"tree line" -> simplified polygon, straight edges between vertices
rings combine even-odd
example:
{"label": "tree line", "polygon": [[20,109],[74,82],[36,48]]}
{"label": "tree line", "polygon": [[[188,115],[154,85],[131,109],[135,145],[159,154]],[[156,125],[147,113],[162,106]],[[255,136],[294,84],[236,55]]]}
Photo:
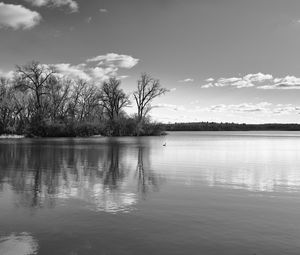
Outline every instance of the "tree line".
{"label": "tree line", "polygon": [[0,134],[24,134],[28,136],[88,136],[98,134],[109,136],[136,135],[159,135],[162,131],[162,125],[150,121],[149,113],[151,109],[151,104],[154,99],[166,93],[168,90],[162,86],[159,80],[154,78],[144,72],[138,80],[136,89],[132,94],[137,109],[137,113],[129,117],[124,110],[127,106],[132,106],[130,95],[125,93],[121,86],[121,80],[114,77],[112,77],[105,81],[100,86],[93,82],[81,79],[72,79],[68,77],[60,75],[53,67],[47,65],[43,65],[38,62],[33,61],[25,65],[17,66],[14,72],[13,78],[0,77]]}
{"label": "tree line", "polygon": [[300,131],[300,124],[285,124],[277,123],[255,124],[248,124],[242,123],[244,124],[234,123],[227,123],[205,122],[192,122],[190,123],[180,123],[164,124],[163,126],[166,131],[257,131],[274,130],[281,131],[279,130],[286,131]]}

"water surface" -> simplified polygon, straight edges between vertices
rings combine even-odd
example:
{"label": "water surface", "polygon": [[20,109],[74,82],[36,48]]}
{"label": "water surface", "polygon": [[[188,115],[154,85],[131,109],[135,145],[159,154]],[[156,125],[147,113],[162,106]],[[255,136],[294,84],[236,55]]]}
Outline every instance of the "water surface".
{"label": "water surface", "polygon": [[300,132],[171,132],[166,137],[146,137],[51,139],[9,139],[0,141],[0,254],[26,255],[31,254],[197,254],[258,254],[300,254]]}

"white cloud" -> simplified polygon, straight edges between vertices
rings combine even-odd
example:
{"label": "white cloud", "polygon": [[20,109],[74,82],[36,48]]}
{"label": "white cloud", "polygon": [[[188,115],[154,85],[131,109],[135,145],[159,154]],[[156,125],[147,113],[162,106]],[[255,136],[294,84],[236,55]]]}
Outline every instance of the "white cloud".
{"label": "white cloud", "polygon": [[[118,72],[119,68],[129,68],[132,64],[132,57],[125,55],[118,55],[119,57],[112,58],[111,56],[104,60],[101,57],[101,63],[99,66],[98,60],[96,61],[89,59],[86,62],[88,63],[82,63],[77,65],[73,65],[68,63],[53,64],[52,67],[54,67],[59,74],[75,79],[77,78],[84,79],[90,81],[101,82],[113,76],[119,79],[124,79],[128,77],[127,75],[118,76]],[[128,60],[127,64],[125,62]],[[111,54],[107,54],[106,56]]]}
{"label": "white cloud", "polygon": [[119,75],[121,76],[117,76],[117,80],[118,79],[122,80],[125,79],[129,77],[128,75]]}
{"label": "white cloud", "polygon": [[[246,79],[235,77],[232,77],[228,78],[220,78],[214,82],[209,83],[203,86],[202,86],[203,88],[214,87],[235,87],[239,88],[246,87],[250,87],[254,86],[251,81]],[[209,87],[208,85],[209,84]]]}
{"label": "white cloud", "polygon": [[185,78],[187,79],[180,80],[177,82],[189,83],[194,82],[194,79],[192,78]]}
{"label": "white cloud", "polygon": [[251,103],[233,104],[227,105],[223,104],[215,105],[209,107],[203,108],[198,108],[195,110],[199,111],[203,111],[219,113],[226,113],[245,114],[245,113],[249,114],[254,113],[252,114],[262,113],[260,114],[277,115],[299,114],[300,114],[300,106],[289,104],[280,104],[274,105],[270,103],[266,102],[256,103],[258,104]]}
{"label": "white cloud", "polygon": [[273,104],[266,102],[263,102],[255,104],[251,103],[234,104],[226,105],[224,104],[214,105],[204,109],[205,110],[211,112],[224,112],[239,113],[243,113],[248,112],[246,113],[257,112],[269,112],[270,110],[270,106]]}
{"label": "white cloud", "polygon": [[109,67],[97,67],[99,66],[91,67],[87,66],[85,63],[77,65],[72,65],[68,63],[61,63],[59,64],[55,64],[51,65],[58,73],[71,78],[76,79],[83,79],[89,81],[93,80],[96,81],[103,81],[113,76],[117,76],[117,68]]}
{"label": "white cloud", "polygon": [[284,106],[274,108],[273,110],[273,114],[287,115],[290,114],[300,114],[300,106],[286,105],[282,105]]}
{"label": "white cloud", "polygon": [[76,1],[72,0],[25,0],[25,1],[30,3],[35,6],[41,7],[42,6],[58,7],[67,6],[70,10],[72,12],[77,12],[79,8],[78,4]]}
{"label": "white cloud", "polygon": [[212,83],[207,83],[209,84],[202,85],[201,88],[209,88],[214,87],[214,84]]}
{"label": "white cloud", "polygon": [[157,104],[153,105],[153,108],[165,108],[176,111],[184,111],[185,109],[185,107],[181,105],[177,106],[179,105],[169,104]]}
{"label": "white cloud", "polygon": [[[116,77],[118,79],[124,79],[130,76],[126,75],[118,75],[118,72],[121,67],[128,68],[128,64],[120,63],[111,64],[110,60],[109,62],[103,62],[99,67],[99,63],[89,63],[87,59],[86,62],[75,65],[69,63],[47,64],[40,64],[46,68],[52,68],[56,71],[56,75],[60,77],[65,77],[73,79],[83,79],[88,81],[92,81],[97,83],[102,82],[112,77]],[[14,73],[13,71],[5,72],[0,69],[0,77],[8,78],[12,78]],[[125,55],[118,55],[121,56],[127,56]]]}
{"label": "white cloud", "polygon": [[107,9],[103,8],[99,9],[99,11],[103,13],[107,13],[109,11]]}
{"label": "white cloud", "polygon": [[246,75],[243,77],[236,77],[224,78],[220,78],[215,82],[213,84],[214,86],[219,87],[225,87],[229,86],[239,88],[251,87],[255,86],[254,82],[258,82],[260,83],[265,81],[266,80],[270,79],[270,76],[272,79],[272,76],[267,74],[258,73],[256,74],[250,74]]}
{"label": "white cloud", "polygon": [[258,89],[300,89],[300,78],[293,76],[288,76],[281,78],[275,78],[269,74],[258,73],[256,74],[248,74],[243,77],[220,78],[216,80],[212,78],[205,80],[210,82],[206,84],[201,86],[201,88],[222,87],[230,87],[241,88],[254,87]]}
{"label": "white cloud", "polygon": [[93,78],[86,72],[85,68],[86,66],[85,64],[73,65],[72,65],[68,63],[62,63],[58,64],[54,64],[50,66],[54,67],[57,72],[63,75],[67,76],[71,78],[76,78],[88,80],[90,80]]}
{"label": "white cloud", "polygon": [[87,70],[90,74],[93,79],[102,81],[107,79],[112,76],[117,76],[117,70],[119,69],[112,67],[104,67],[106,68],[98,67],[92,67]]}
{"label": "white cloud", "polygon": [[6,72],[0,69],[0,78],[4,78],[9,79],[13,78],[14,74],[14,71],[10,71]]}
{"label": "white cloud", "polygon": [[273,76],[269,74],[257,73],[255,74],[249,74],[244,76],[243,79],[246,80],[253,82],[264,82],[264,81],[273,79]]}
{"label": "white cloud", "polygon": [[133,56],[126,55],[122,55],[114,53],[109,53],[105,55],[101,55],[88,59],[87,62],[98,62],[98,65],[101,66],[103,65],[112,66],[119,68],[125,68],[129,69],[135,66],[139,61],[140,60],[132,57]]}
{"label": "white cloud", "polygon": [[214,78],[209,78],[205,80],[206,82],[210,83],[214,81]]}
{"label": "white cloud", "polygon": [[294,76],[287,76],[283,78],[276,78],[274,79],[272,84],[268,84],[260,87],[258,88],[265,89],[300,89],[300,78],[298,78]]}
{"label": "white cloud", "polygon": [[36,25],[41,21],[41,17],[39,13],[34,11],[32,11],[26,8],[21,5],[7,4],[0,2],[0,28],[3,27],[7,27],[15,29],[28,29],[32,28]]}

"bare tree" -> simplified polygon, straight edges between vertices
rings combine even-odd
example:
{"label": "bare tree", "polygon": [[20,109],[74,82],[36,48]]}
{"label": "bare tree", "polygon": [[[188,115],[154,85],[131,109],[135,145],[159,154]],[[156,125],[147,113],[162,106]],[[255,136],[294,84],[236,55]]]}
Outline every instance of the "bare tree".
{"label": "bare tree", "polygon": [[70,101],[70,93],[72,81],[69,79],[65,79],[57,77],[51,77],[47,83],[47,89],[48,93],[47,97],[48,109],[48,113],[51,121],[54,122],[57,120],[62,121],[60,120],[64,120],[66,113],[68,109],[68,101]]}
{"label": "bare tree", "polygon": [[79,104],[80,108],[79,120],[82,121],[93,121],[94,117],[94,115],[93,115],[96,111],[96,109],[99,110],[100,92],[98,87],[96,87],[93,83],[89,83],[83,88]]}
{"label": "bare tree", "polygon": [[18,88],[25,92],[26,91],[30,90],[34,99],[34,103],[36,112],[35,112],[37,119],[41,120],[43,112],[43,95],[47,94],[46,88],[47,83],[54,74],[55,70],[46,65],[42,65],[38,62],[33,61],[26,65],[16,67],[17,80],[16,84],[16,88]]}
{"label": "bare tree", "polygon": [[155,98],[160,96],[164,94],[168,91],[167,89],[162,87],[159,80],[153,78],[149,75],[145,73],[142,73],[140,78],[138,81],[137,89],[133,94],[138,110],[138,120],[139,122],[143,121],[146,116],[152,108],[151,103]]}
{"label": "bare tree", "polygon": [[94,84],[81,79],[78,79],[74,84],[72,88],[71,97],[70,97],[68,109],[69,117],[71,117],[72,121],[82,122],[83,121],[92,122],[96,120],[101,120],[102,112],[102,107],[100,102],[101,100],[101,92],[99,88]]}
{"label": "bare tree", "polygon": [[86,81],[82,79],[79,79],[75,81],[72,87],[71,95],[71,99],[68,104],[68,114],[72,121],[73,122],[79,118],[81,110],[80,107],[81,102],[82,104],[82,97],[85,86],[87,86],[87,82]]}
{"label": "bare tree", "polygon": [[120,87],[121,81],[113,77],[103,83],[102,89],[101,92],[101,103],[110,120],[117,120],[124,107],[130,106],[130,102],[128,97],[125,93]]}
{"label": "bare tree", "polygon": [[0,77],[0,132],[7,131],[7,129],[12,118],[12,116],[14,112],[14,101],[13,103],[14,92],[9,84],[9,80],[3,77]]}

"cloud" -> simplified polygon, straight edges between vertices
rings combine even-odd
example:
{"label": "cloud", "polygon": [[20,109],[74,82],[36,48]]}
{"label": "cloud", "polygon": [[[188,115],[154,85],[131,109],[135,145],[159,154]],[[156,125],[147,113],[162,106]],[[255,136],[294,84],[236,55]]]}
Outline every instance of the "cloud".
{"label": "cloud", "polygon": [[93,79],[102,81],[107,79],[112,76],[117,76],[117,73],[118,69],[114,67],[104,67],[106,68],[100,67],[92,67],[87,70],[90,74],[92,78]]}
{"label": "cloud", "polygon": [[283,78],[276,78],[274,79],[272,84],[268,84],[263,86],[258,87],[261,89],[300,89],[300,78],[298,78],[294,76],[287,76]]}
{"label": "cloud", "polygon": [[256,82],[262,82],[273,79],[273,76],[269,74],[257,73],[255,74],[249,74],[244,76],[243,79],[247,81]]}
{"label": "cloud", "polygon": [[109,11],[107,9],[103,8],[102,8],[98,10],[102,13],[107,13]]}
{"label": "cloud", "polygon": [[[128,77],[127,75],[118,76],[118,70],[121,68],[129,68],[129,66],[132,66],[132,59],[135,59],[130,56],[124,55],[119,55],[118,54],[119,58],[115,57],[113,62],[111,59],[113,58],[108,58],[108,60],[101,58],[101,63],[99,66],[98,60],[96,61],[89,59],[85,62],[77,65],[73,65],[68,63],[62,63],[49,65],[52,67],[60,74],[74,79],[82,79],[90,81],[101,82],[108,79],[113,76],[119,79],[124,79]],[[128,63],[122,62],[128,60]],[[104,55],[106,56],[110,54]]]}
{"label": "cloud", "polygon": [[214,112],[222,112],[241,113],[261,112],[268,112],[270,111],[269,107],[273,104],[266,102],[262,102],[256,104],[250,103],[234,104],[226,105],[224,104],[214,105],[204,109],[205,111]]}
{"label": "cloud", "polygon": [[269,74],[258,73],[256,74],[248,74],[243,77],[220,78],[216,80],[210,78],[206,80],[207,84],[201,86],[201,88],[224,87],[230,87],[241,88],[254,87],[258,89],[300,89],[300,78],[293,76],[288,76],[281,78],[275,78]]}
{"label": "cloud", "polygon": [[115,67],[120,68],[124,68],[129,69],[135,66],[139,61],[139,59],[134,58],[128,55],[122,55],[114,53],[109,53],[105,55],[101,55],[88,59],[87,62],[98,62],[98,64],[99,66],[106,65]]}
{"label": "cloud", "polygon": [[10,71],[6,72],[0,69],[0,78],[11,79],[12,79],[14,75],[14,71]]}
{"label": "cloud", "polygon": [[121,80],[125,79],[129,77],[128,75],[119,75],[121,76],[117,76],[117,79]]}
{"label": "cloud", "polygon": [[7,78],[5,79],[9,79],[13,78],[14,74],[14,71],[10,71],[6,72],[0,69],[0,77]]}
{"label": "cloud", "polygon": [[90,67],[88,66],[84,63],[76,65],[72,65],[68,63],[59,63],[61,64],[57,64],[49,65],[54,68],[55,68],[56,72],[57,72],[62,75],[73,79],[83,79],[89,81],[93,80],[96,81],[103,81],[113,76],[117,76],[117,71],[118,69],[111,67],[97,67],[99,66],[94,67]]}
{"label": "cloud", "polygon": [[57,72],[65,76],[69,76],[67,77],[72,78],[78,79],[77,78],[81,79],[90,80],[93,78],[86,72],[85,68],[86,66],[85,64],[73,65],[72,65],[68,63],[61,63],[59,64],[55,64],[51,65],[56,71]]}
{"label": "cloud", "polygon": [[249,114],[250,113],[261,113],[271,115],[279,115],[296,114],[300,114],[300,106],[289,104],[280,104],[274,105],[270,103],[266,102],[256,103],[258,104],[251,103],[233,104],[227,105],[223,104],[215,105],[209,107],[203,108],[197,108],[198,111],[203,111],[223,113],[227,112],[228,113],[235,113],[239,114],[245,113]]}
{"label": "cloud", "polygon": [[214,87],[214,84],[212,83],[208,83],[206,84],[201,86],[201,88],[209,88]]}
{"label": "cloud", "polygon": [[39,13],[35,11],[32,11],[26,8],[21,5],[7,4],[0,2],[0,28],[2,27],[6,27],[16,29],[30,29],[37,25],[41,20],[42,19]]}
{"label": "cloud", "polygon": [[185,109],[185,107],[181,105],[177,106],[179,105],[169,104],[157,104],[153,105],[153,108],[165,108],[176,111],[184,111]]}
{"label": "cloud", "polygon": [[248,74],[243,77],[220,78],[216,80],[212,78],[206,79],[207,84],[203,85],[202,88],[219,87],[233,87],[240,88],[253,87],[257,85],[260,85],[265,82],[273,79],[273,76],[269,74],[257,73],[255,74]]}
{"label": "cloud", "polygon": [[214,78],[209,78],[205,80],[206,82],[210,83],[214,81]]}
{"label": "cloud", "polygon": [[70,10],[72,12],[77,12],[79,8],[79,6],[77,2],[73,0],[23,0],[25,1],[32,4],[32,5],[40,7],[43,6],[58,7],[67,6]]}
{"label": "cloud", "polygon": [[295,106],[291,104],[278,104],[273,110],[273,114],[285,115],[290,114],[300,114],[300,106]]}
{"label": "cloud", "polygon": [[192,78],[185,78],[187,79],[180,80],[177,82],[189,83],[194,82],[194,79]]}
{"label": "cloud", "polygon": [[[93,82],[97,83],[102,82],[112,77],[116,77],[118,79],[124,79],[130,76],[126,75],[118,75],[119,68],[129,68],[130,63],[121,63],[127,59],[135,59],[131,57],[126,55],[117,55],[122,56],[122,60],[118,59],[114,62],[108,61],[103,61],[100,66],[98,62],[90,62],[90,60],[87,60],[84,62],[76,65],[68,63],[46,64],[40,64],[46,68],[53,68],[56,72],[57,77],[65,77],[73,79],[82,79]],[[14,71],[5,72],[0,69],[0,77],[8,78],[12,78]]]}

